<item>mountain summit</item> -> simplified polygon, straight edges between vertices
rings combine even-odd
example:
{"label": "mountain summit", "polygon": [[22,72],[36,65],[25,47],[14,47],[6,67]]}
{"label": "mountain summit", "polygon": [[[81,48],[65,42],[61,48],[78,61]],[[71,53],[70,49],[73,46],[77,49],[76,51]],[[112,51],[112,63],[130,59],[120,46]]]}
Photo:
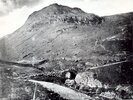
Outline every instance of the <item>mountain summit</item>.
{"label": "mountain summit", "polygon": [[31,14],[28,19],[27,22],[36,21],[40,21],[38,20],[42,21],[42,20],[46,22],[47,23],[63,22],[79,24],[92,24],[99,23],[101,22],[101,18],[93,14],[88,14],[81,10],[82,9],[76,8],[71,8],[69,7],[56,4],[53,4],[49,6],[44,8],[39,11],[37,11]]}
{"label": "mountain summit", "polygon": [[66,6],[60,5],[59,6],[56,2],[55,4],[52,4],[47,7],[43,8],[41,11],[43,10],[48,13],[52,13],[53,12],[55,14],[59,14],[72,13],[86,13],[79,8],[71,8]]}

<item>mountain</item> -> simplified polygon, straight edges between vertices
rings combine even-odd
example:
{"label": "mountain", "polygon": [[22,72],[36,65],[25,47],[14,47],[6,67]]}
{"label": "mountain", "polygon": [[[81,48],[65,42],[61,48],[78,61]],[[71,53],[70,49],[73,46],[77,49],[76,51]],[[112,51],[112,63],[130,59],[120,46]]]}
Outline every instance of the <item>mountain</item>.
{"label": "mountain", "polygon": [[[87,67],[97,66],[110,63],[117,62],[130,59],[132,56],[133,50],[132,45],[133,33],[132,35],[133,23],[133,12],[115,15],[109,16],[104,16],[100,17],[94,14],[87,13],[78,8],[71,8],[66,6],[55,4],[53,4],[38,11],[33,12],[28,18],[24,25],[17,30],[13,33],[1,39],[0,46],[1,55],[1,59],[16,61],[25,60],[34,60],[49,59],[55,61],[43,66],[47,69],[52,70],[55,66],[59,69],[64,69],[72,67],[80,68],[77,70],[83,69]],[[130,68],[133,66],[129,67]]]}
{"label": "mountain", "polygon": [[119,55],[124,55],[124,53],[131,53],[132,51],[132,27],[133,13],[129,13],[125,14],[109,16],[101,17],[97,16],[97,15],[85,13],[85,12],[78,8],[71,8],[64,6],[56,4],[53,4],[49,6],[42,9],[31,14],[23,26],[10,35],[6,36],[5,40],[7,59],[15,60],[28,59],[34,56],[38,59],[47,58],[55,58],[68,57],[72,58],[73,57],[90,58],[96,56],[100,56],[104,54],[110,55],[115,54],[119,52]]}

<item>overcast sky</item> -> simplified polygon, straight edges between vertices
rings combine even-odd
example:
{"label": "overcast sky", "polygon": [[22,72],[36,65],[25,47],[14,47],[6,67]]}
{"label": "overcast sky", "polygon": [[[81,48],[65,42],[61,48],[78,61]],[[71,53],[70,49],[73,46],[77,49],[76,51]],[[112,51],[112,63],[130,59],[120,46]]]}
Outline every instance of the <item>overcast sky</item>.
{"label": "overcast sky", "polygon": [[133,0],[0,0],[0,37],[4,36],[7,34],[9,34],[16,30],[21,26],[23,25],[29,15],[34,11],[36,11],[40,9],[53,3],[56,3],[69,6],[72,7],[78,7],[85,11],[85,12],[92,13],[96,14],[100,16],[111,15],[116,14],[129,12],[133,12]]}

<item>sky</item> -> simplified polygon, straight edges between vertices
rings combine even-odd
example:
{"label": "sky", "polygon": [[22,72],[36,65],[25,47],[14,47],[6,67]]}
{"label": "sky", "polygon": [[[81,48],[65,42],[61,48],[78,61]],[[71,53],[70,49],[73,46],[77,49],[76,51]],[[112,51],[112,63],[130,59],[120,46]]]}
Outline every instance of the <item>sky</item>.
{"label": "sky", "polygon": [[29,15],[35,11],[39,10],[53,3],[56,3],[64,5],[71,7],[78,7],[82,9],[84,11],[88,13],[93,13],[97,15],[102,16],[118,14],[122,13],[133,12],[133,0],[0,0],[0,38],[8,34],[10,34],[12,33],[24,24]]}

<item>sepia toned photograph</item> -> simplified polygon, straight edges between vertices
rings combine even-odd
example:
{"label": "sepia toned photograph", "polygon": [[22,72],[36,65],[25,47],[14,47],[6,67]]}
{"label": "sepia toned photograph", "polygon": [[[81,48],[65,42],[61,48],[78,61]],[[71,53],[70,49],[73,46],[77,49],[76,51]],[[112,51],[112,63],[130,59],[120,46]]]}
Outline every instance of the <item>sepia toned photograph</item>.
{"label": "sepia toned photograph", "polygon": [[133,100],[133,0],[0,0],[0,100]]}

